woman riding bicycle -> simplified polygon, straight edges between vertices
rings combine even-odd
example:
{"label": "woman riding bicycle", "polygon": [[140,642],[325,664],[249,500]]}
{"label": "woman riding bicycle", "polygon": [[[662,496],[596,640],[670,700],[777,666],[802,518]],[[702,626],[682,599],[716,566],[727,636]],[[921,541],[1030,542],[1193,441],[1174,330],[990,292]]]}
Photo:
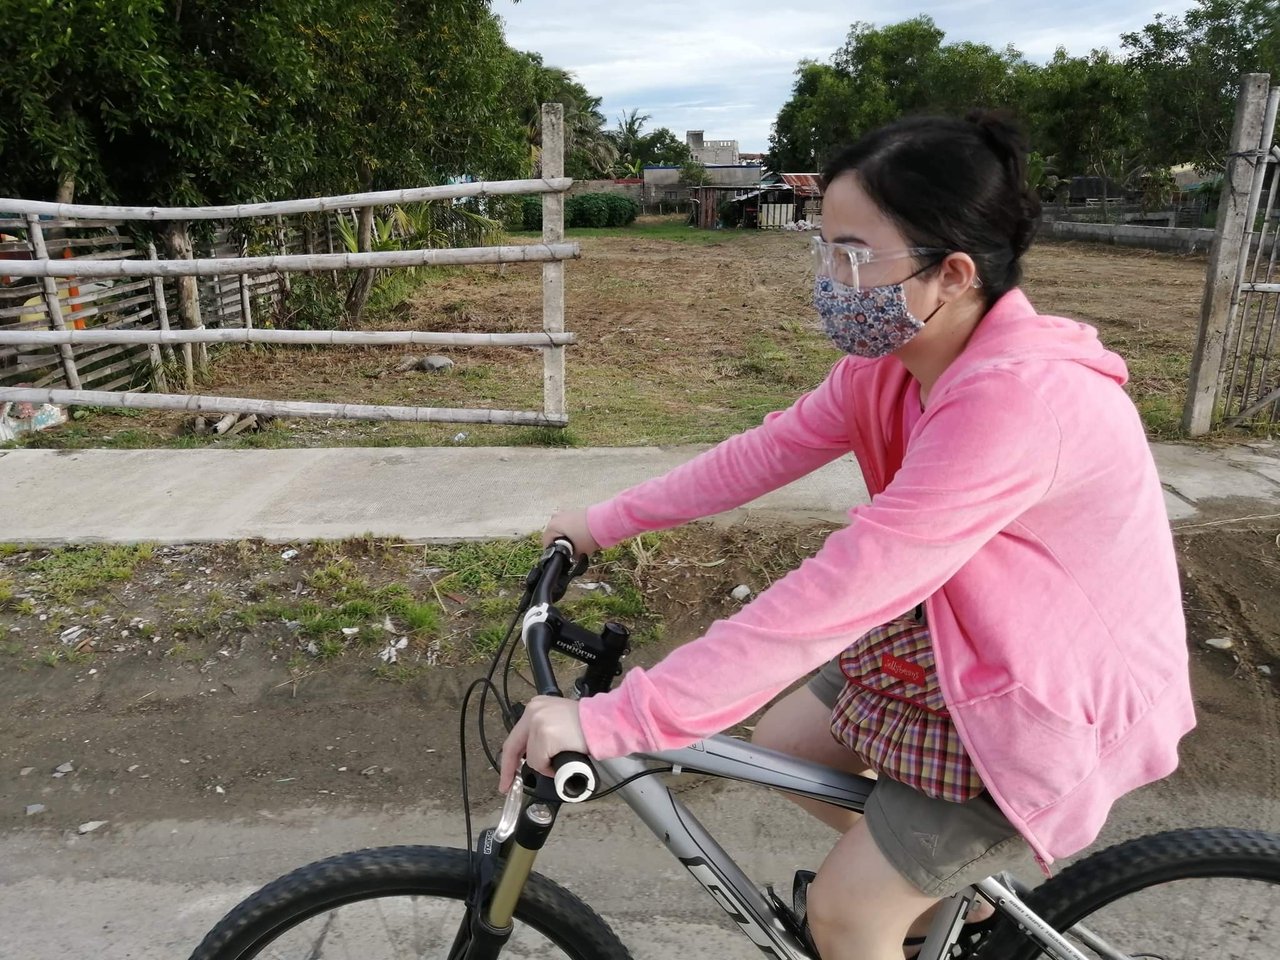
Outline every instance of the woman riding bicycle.
{"label": "woman riding bicycle", "polygon": [[1162,491],[1138,414],[1125,393],[1126,367],[1086,325],[1037,313],[1020,288],[1021,260],[1039,224],[1039,202],[1025,186],[1025,147],[1016,130],[996,115],[965,119],[911,118],[875,131],[835,158],[824,173],[822,237],[814,240],[815,304],[827,336],[846,353],[822,384],[789,407],[684,465],[589,509],[555,514],[545,535],[566,535],[584,552],[739,506],[853,451],[873,497],[803,565],[650,670],[632,669],[615,691],[579,702],[546,698],[533,700],[504,746],[502,787],[509,785],[520,756],[545,773],[556,753],[581,750],[601,759],[681,747],[743,721],[807,673],[815,677],[770,708],[756,728],[757,743],[854,772],[871,769],[880,776],[863,818],[809,801],[807,807],[842,833],[808,892],[808,928],[825,960],[896,960],[934,902],[1033,854],[1043,867],[1092,843],[1118,797],[1174,771],[1178,741],[1194,724],[1178,575]]}

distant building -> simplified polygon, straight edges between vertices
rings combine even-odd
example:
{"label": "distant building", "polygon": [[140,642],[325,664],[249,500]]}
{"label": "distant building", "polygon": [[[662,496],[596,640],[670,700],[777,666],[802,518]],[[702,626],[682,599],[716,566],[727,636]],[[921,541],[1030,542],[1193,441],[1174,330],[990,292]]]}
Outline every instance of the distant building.
{"label": "distant building", "polygon": [[[677,166],[649,165],[643,169],[643,195],[645,203],[684,202],[690,198],[690,186],[679,182],[681,168]],[[735,163],[731,164],[705,164],[711,184],[724,187],[748,187],[758,185],[762,168],[754,164]]]}
{"label": "distant building", "polygon": [[686,131],[686,143],[695,161],[707,166],[718,165],[739,165],[740,159],[737,140],[704,140],[704,130]]}

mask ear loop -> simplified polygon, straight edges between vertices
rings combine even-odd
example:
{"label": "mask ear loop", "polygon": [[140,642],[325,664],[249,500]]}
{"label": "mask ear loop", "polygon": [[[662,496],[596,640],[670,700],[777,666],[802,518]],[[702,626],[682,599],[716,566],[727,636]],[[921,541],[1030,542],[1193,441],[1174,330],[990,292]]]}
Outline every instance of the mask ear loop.
{"label": "mask ear loop", "polygon": [[[952,251],[944,252],[941,257],[923,265],[903,280],[900,286],[908,280],[915,278],[920,274],[940,264]],[[945,300],[939,303],[930,314],[920,321],[922,325],[928,323],[946,304]]]}

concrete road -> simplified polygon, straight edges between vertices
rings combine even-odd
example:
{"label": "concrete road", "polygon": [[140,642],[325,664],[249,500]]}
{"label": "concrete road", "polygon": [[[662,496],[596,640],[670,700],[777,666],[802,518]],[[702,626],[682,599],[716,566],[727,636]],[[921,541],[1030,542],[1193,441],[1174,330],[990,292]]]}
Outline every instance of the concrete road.
{"label": "concrete road", "polygon": [[[45,544],[92,541],[177,543],[261,538],[278,541],[345,538],[369,533],[415,540],[449,540],[523,535],[541,528],[553,506],[587,505],[689,460],[704,448],[438,448],[340,448],[268,450],[0,451],[0,487],[15,508],[0,513],[0,541]],[[1162,444],[1153,447],[1172,521],[1280,512],[1280,445],[1262,443],[1226,448]],[[837,521],[868,496],[855,460],[850,455],[751,504],[749,508]]]}
{"label": "concrete road", "polygon": [[[305,862],[347,850],[402,842],[462,846],[462,825],[457,809],[418,809],[355,813],[319,810],[277,814],[254,810],[232,821],[165,821],[108,827],[84,837],[50,831],[19,831],[0,837],[0,956],[8,960],[61,960],[80,956],[97,960],[168,960],[185,957],[223,913],[259,885]],[[612,923],[638,960],[672,960],[689,956],[690,949],[718,960],[758,958],[758,950],[736,931],[668,853],[624,807],[608,800],[595,807],[567,809],[537,868],[585,898]],[[742,785],[718,784],[696,788],[685,797],[697,815],[760,884],[772,881],[787,889],[794,869],[817,866],[829,845],[829,836],[779,797]],[[1177,825],[1221,823],[1280,829],[1280,808],[1267,776],[1256,781],[1257,790],[1218,791],[1197,776],[1181,777],[1126,797],[1109,824],[1103,843]],[[1241,905],[1199,903],[1199,923],[1207,927],[1239,917]],[[1214,960],[1261,960],[1264,954],[1220,951]],[[494,822],[496,807],[481,814],[480,823]]]}

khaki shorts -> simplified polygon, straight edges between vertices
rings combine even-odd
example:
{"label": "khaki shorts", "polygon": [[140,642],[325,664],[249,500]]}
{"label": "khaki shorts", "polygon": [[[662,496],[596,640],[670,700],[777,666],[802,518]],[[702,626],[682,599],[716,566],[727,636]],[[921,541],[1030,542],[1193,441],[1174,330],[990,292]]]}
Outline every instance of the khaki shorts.
{"label": "khaki shorts", "polygon": [[[880,777],[867,803],[864,815],[873,840],[882,853],[907,881],[926,895],[943,898],[1003,870],[1024,871],[1035,863],[1029,847],[986,792],[962,804],[933,798],[887,777]],[[837,661],[830,661],[811,678],[807,687],[828,707],[833,709],[846,681]]]}

